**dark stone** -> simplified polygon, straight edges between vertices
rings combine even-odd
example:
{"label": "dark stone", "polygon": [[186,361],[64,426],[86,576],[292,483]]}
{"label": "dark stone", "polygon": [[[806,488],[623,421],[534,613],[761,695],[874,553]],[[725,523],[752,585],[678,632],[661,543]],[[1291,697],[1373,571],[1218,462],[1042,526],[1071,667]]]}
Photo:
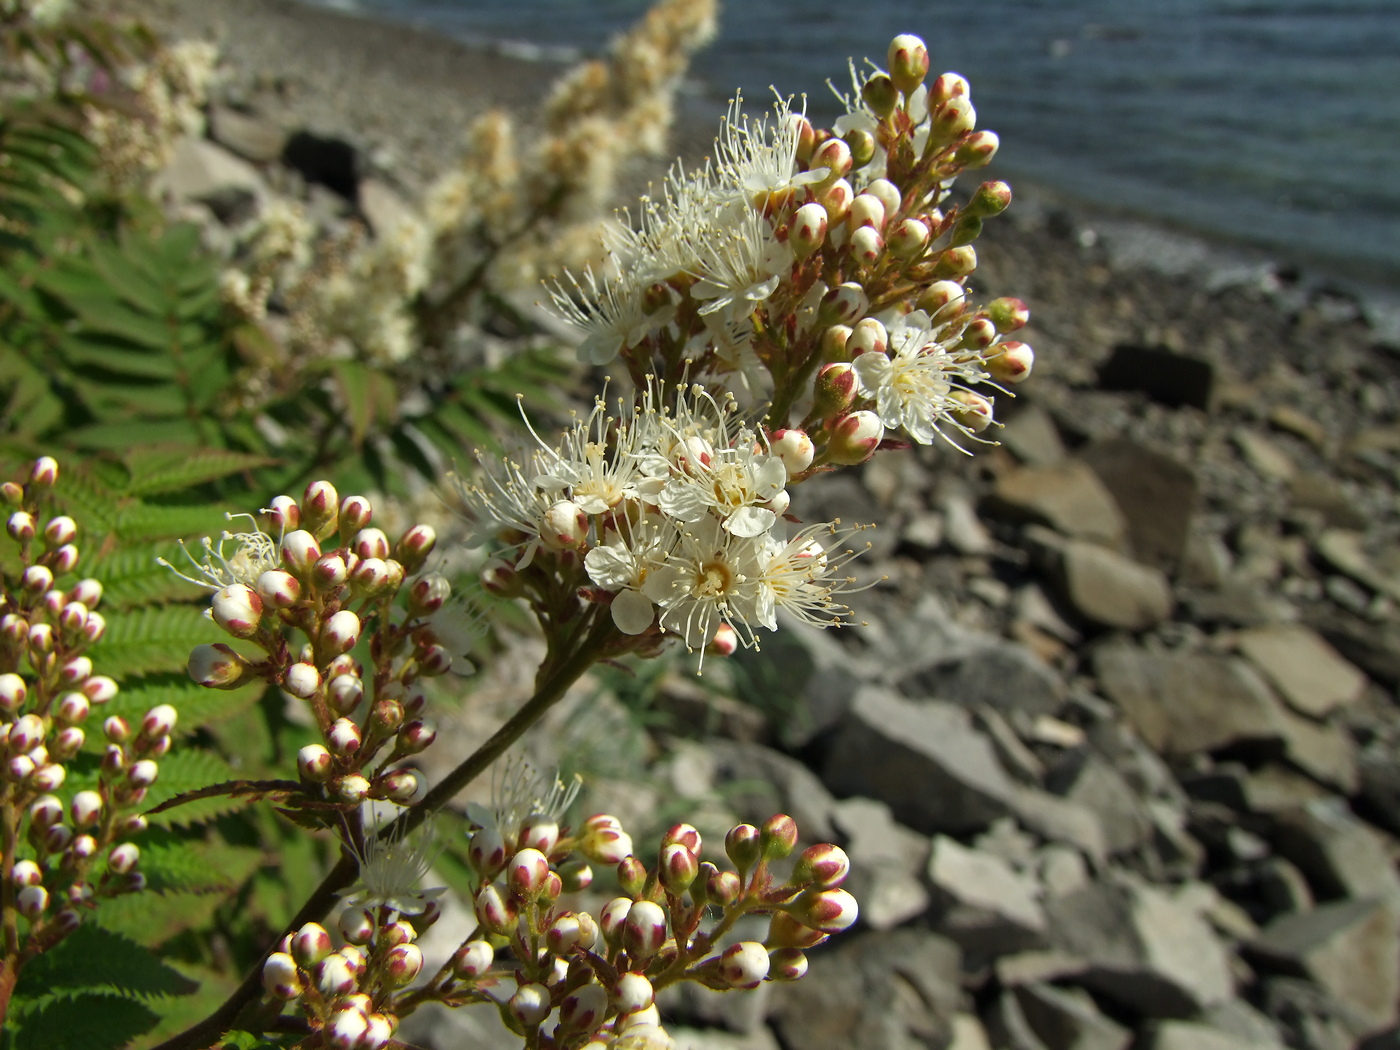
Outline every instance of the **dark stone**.
{"label": "dark stone", "polygon": [[1107,361],[1101,366],[1098,377],[1101,390],[1141,392],[1153,400],[1171,407],[1189,406],[1205,410],[1210,409],[1214,387],[1214,368],[1209,362],[1166,349],[1127,345],[1120,345],[1115,348]]}
{"label": "dark stone", "polygon": [[1128,441],[1093,442],[1078,455],[1097,475],[1114,498],[1127,521],[1129,542],[1136,559],[1171,574],[1177,571],[1186,547],[1197,497],[1197,482],[1193,471],[1170,456]]}
{"label": "dark stone", "polygon": [[358,152],[354,146],[341,139],[320,136],[305,130],[294,133],[288,139],[282,153],[282,162],[299,173],[309,182],[323,185],[350,201],[356,201],[361,167]]}

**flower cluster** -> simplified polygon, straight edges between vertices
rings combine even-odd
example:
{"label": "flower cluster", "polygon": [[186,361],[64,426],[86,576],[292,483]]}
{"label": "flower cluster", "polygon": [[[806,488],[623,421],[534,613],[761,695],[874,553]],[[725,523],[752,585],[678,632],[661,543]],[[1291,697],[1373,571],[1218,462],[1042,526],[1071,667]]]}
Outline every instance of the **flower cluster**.
{"label": "flower cluster", "polygon": [[483,539],[504,539],[506,557],[487,566],[484,583],[498,593],[527,596],[546,620],[570,620],[578,602],[607,605],[622,644],[640,652],[653,648],[664,635],[678,636],[693,651],[714,643],[756,645],[756,629],[775,630],[780,608],[809,623],[840,623],[848,612],[836,599],[853,581],[837,574],[853,552],[839,549],[843,534],[827,523],[789,530],[784,516],[789,504],[788,481],[808,475],[814,464],[814,445],[800,431],[756,432],[738,417],[732,399],[718,400],[699,387],[681,388],[670,398],[655,384],[630,411],[599,400],[592,413],[569,429],[556,447],[540,441],[522,462],[509,461],[475,485],[456,477],[460,507]]}
{"label": "flower cluster", "polygon": [[834,129],[818,129],[780,98],[770,119],[752,119],[734,101],[711,160],[699,171],[674,170],[659,195],[643,199],[634,222],[609,240],[607,265],[554,285],[554,307],[581,332],[580,358],[600,365],[620,356],[640,386],[652,375],[723,381],[768,404],[769,428],[799,427],[815,446],[817,463],[847,464],[863,461],[879,447],[888,429],[919,442],[978,434],[992,422],[992,401],[979,387],[1019,382],[1029,374],[1034,355],[1026,344],[1002,339],[1027,323],[1026,305],[1008,297],[974,308],[968,285],[983,220],[1007,208],[1011,190],[1002,182],[985,182],[961,206],[948,202],[955,177],[989,162],[999,145],[995,133],[976,130],[967,81],[949,72],[926,84],[928,52],[918,37],[904,35],[891,42],[888,72],[852,73],[855,89]]}
{"label": "flower cluster", "polygon": [[[260,677],[306,703],[324,742],[301,748],[297,765],[309,800],[349,807],[371,798],[407,804],[422,796],[425,781],[419,772],[399,765],[429,746],[437,734],[432,723],[421,716],[425,696],[414,685],[421,679],[445,674],[453,665],[453,655],[434,632],[433,617],[443,612],[452,590],[443,576],[422,569],[437,540],[433,528],[421,524],[410,527],[395,544],[371,522],[374,508],[362,495],[341,499],[328,481],[310,483],[301,502],[278,495],[266,511],[279,539],[257,529],[205,541],[202,562],[186,553],[195,574],[172,569],[184,578],[214,591],[208,614],[224,631],[261,653],[252,659],[226,643],[196,647],[189,660],[190,677],[209,688],[231,688]],[[371,672],[352,654],[363,636],[370,639]],[[288,628],[306,636],[300,647],[289,643]]]}
{"label": "flower cluster", "polygon": [[64,514],[45,518],[45,505],[58,476],[58,464],[47,456],[35,461],[24,484],[5,482],[0,492],[9,508],[5,533],[18,547],[17,569],[0,577],[0,812],[7,834],[4,848],[9,869],[0,874],[3,913],[22,917],[28,926],[24,936],[5,937],[3,966],[12,970],[60,941],[79,925],[81,913],[102,898],[142,889],[138,846],[125,840],[146,829],[146,818],[137,812],[159,772],[158,759],[169,751],[177,714],[169,704],[152,707],[137,728],[118,715],[106,718],[102,731],[107,743],[91,785],[72,792],[67,767],[88,742],[85,726],[94,708],[108,703],[119,691],[114,679],[97,673],[86,651],[103,636],[107,624],[97,609],[104,591],[97,579],[72,579],[80,557],[77,522]]}
{"label": "flower cluster", "polygon": [[[739,824],[726,835],[725,852],[735,871],[702,860],[702,836],[690,825],[678,824],[665,834],[651,869],[632,853],[632,841],[613,816],[591,816],[576,834],[558,823],[558,808],[546,805],[507,825],[492,819],[470,838],[469,859],[481,882],[473,897],[479,928],[424,985],[409,988],[423,969],[423,954],[413,941],[439,917],[435,903],[415,891],[426,866],[423,846],[396,843],[407,855],[390,864],[382,853],[365,860],[365,883],[384,881],[387,893],[345,910],[338,925],[344,945],[336,951],[326,928],[312,922],[286,938],[262,969],[264,987],[272,998],[299,1002],[321,1045],[342,1050],[374,1050],[387,1045],[400,1019],[423,1003],[496,1003],[506,1024],[531,1046],[547,1045],[560,1050],[625,1050],[671,1046],[654,1001],[659,989],[688,980],[719,990],[753,988],[766,980],[796,980],[806,973],[805,950],[850,927],[857,918],[856,900],[840,887],[850,867],[845,852],[830,844],[813,845],[800,855],[786,880],[777,878],[770,866],[793,853],[799,832],[791,817],[776,815],[761,827]],[[563,898],[592,885],[594,863],[614,867],[623,892],[594,913],[568,908]],[[770,916],[765,941],[731,941],[730,930],[746,915]]]}

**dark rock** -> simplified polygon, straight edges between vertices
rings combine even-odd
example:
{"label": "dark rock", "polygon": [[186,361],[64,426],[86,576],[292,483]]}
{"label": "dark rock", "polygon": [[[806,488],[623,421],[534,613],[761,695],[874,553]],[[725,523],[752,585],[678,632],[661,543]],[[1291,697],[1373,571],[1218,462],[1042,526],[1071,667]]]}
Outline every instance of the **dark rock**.
{"label": "dark rock", "polygon": [[1400,879],[1386,844],[1380,835],[1350,813],[1340,799],[1325,799],[1276,814],[1273,839],[1277,852],[1295,864],[1304,874],[1319,897],[1326,899],[1374,897],[1400,904]]}
{"label": "dark rock", "polygon": [[1364,808],[1366,817],[1393,834],[1400,835],[1400,758],[1388,746],[1369,748],[1359,756],[1359,768],[1361,801],[1357,804]]}
{"label": "dark rock", "polygon": [[1122,345],[1116,347],[1099,371],[1098,382],[1103,390],[1139,392],[1158,402],[1171,407],[1189,406],[1205,410],[1211,407],[1215,383],[1214,368],[1209,362],[1162,348]]}
{"label": "dark rock", "polygon": [[1018,986],[1013,993],[1030,1028],[1050,1050],[1124,1050],[1132,1042],[1133,1032],[1105,1016],[1089,994],[1078,988],[1060,988],[1049,984],[1033,983]]}
{"label": "dark rock", "polygon": [[1146,808],[1126,779],[1110,764],[1091,752],[1080,752],[1068,756],[1052,770],[1046,784],[1048,789],[1097,813],[1104,830],[1109,853],[1123,853],[1137,848],[1152,837],[1153,826]]}
{"label": "dark rock", "polygon": [[1393,689],[1400,686],[1400,623],[1371,623],[1354,615],[1335,610],[1327,610],[1309,614],[1307,623],[1336,648],[1341,655],[1361,669],[1371,678]]}
{"label": "dark rock", "polygon": [[1171,574],[1176,573],[1185,551],[1197,498],[1197,482],[1193,471],[1170,456],[1128,441],[1094,442],[1080,452],[1078,457],[1095,472],[1113,497],[1126,519],[1130,546],[1137,560]]}
{"label": "dark rock", "polygon": [[970,647],[940,660],[900,680],[899,689],[911,698],[944,700],[968,707],[984,704],[1002,711],[1021,711],[1032,715],[1051,714],[1058,709],[1064,695],[1063,680],[1022,645],[989,639],[986,644]]}
{"label": "dark rock", "polygon": [[355,146],[340,138],[319,135],[307,130],[294,132],[287,140],[282,152],[282,162],[290,168],[300,173],[307,182],[322,185],[349,201],[356,202],[362,166],[362,160]]}
{"label": "dark rock", "polygon": [[1039,904],[1040,888],[1032,877],[1016,871],[998,856],[964,847],[944,835],[934,838],[927,874],[936,894],[939,912],[935,928],[963,948],[964,968],[974,973],[991,964],[999,956],[1045,947],[1046,918]]}

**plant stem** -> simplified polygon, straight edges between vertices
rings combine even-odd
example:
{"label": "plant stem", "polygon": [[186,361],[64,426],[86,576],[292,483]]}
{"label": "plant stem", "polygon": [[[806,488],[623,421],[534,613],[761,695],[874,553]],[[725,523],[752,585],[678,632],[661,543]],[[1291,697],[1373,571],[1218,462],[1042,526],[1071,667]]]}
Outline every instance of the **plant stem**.
{"label": "plant stem", "polygon": [[[614,630],[608,609],[599,606],[590,612],[596,619],[577,647],[542,678],[534,695],[487,741],[455,768],[415,806],[405,811],[395,822],[379,832],[380,837],[401,836],[415,829],[483,772],[545,714],[598,659]],[[203,1050],[216,1044],[218,1039],[244,1019],[263,1024],[257,1017],[263,991],[261,959],[223,1005],[203,1021],[160,1044],[154,1050]],[[354,857],[343,851],[341,857],[290,922],[283,934],[293,933],[306,923],[319,920],[330,910],[339,894],[353,882],[359,868]],[[280,1011],[282,1003],[274,1003],[271,1008]]]}

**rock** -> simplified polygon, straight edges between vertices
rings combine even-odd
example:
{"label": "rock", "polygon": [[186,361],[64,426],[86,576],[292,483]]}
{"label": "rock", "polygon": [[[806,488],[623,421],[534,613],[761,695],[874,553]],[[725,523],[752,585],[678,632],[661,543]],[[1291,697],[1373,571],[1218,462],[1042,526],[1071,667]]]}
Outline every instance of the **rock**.
{"label": "rock", "polygon": [[761,1027],[749,1033],[740,1034],[710,1029],[697,1029],[668,1025],[666,1030],[673,1040],[673,1050],[782,1050],[775,1035],[769,1028]]}
{"label": "rock", "polygon": [[692,676],[668,674],[658,686],[654,703],[654,710],[663,717],[671,720],[674,727],[696,733],[705,733],[746,742],[760,742],[767,737],[768,723],[762,712],[751,705],[699,685]]}
{"label": "rock", "polygon": [[1211,407],[1215,383],[1214,368],[1208,361],[1178,353],[1168,349],[1126,345],[1116,346],[1098,373],[1099,386],[1104,390],[1142,392],[1153,400],[1171,407],[1189,406],[1205,410]]}
{"label": "rock", "polygon": [[1293,476],[1296,469],[1290,457],[1276,444],[1257,432],[1241,427],[1233,432],[1232,439],[1246,461],[1257,474],[1268,480],[1287,481]]}
{"label": "rock", "polygon": [[[704,1030],[707,1035],[715,1029],[723,1029],[726,1034],[750,1035],[767,1031],[764,1022],[774,984],[766,982],[751,990],[716,991],[693,982],[680,982],[662,990],[658,995],[658,1005],[666,1017]],[[762,938],[762,929],[753,932],[753,937]]]}
{"label": "rock", "polygon": [[945,535],[945,520],[943,515],[931,512],[921,512],[910,517],[901,531],[902,542],[923,551],[931,552],[938,549],[943,543]]}
{"label": "rock", "polygon": [[989,738],[1003,767],[1021,782],[1034,786],[1039,786],[1045,773],[1044,765],[1032,750],[1024,744],[1005,716],[995,709],[986,705],[980,705],[973,709],[975,723]]}
{"label": "rock", "polygon": [[1382,745],[1370,747],[1359,756],[1359,770],[1361,803],[1368,818],[1394,835],[1400,835],[1400,759],[1391,748]]}
{"label": "rock", "polygon": [[243,159],[258,164],[267,164],[277,161],[283,152],[288,136],[287,131],[275,122],[216,103],[209,106],[208,116],[210,138]]}
{"label": "rock", "polygon": [[1063,896],[1078,890],[1090,881],[1090,874],[1081,852],[1062,845],[1050,844],[1042,850],[1039,865],[1039,876],[1045,897]]}
{"label": "rock", "polygon": [[818,778],[801,762],[759,744],[715,740],[706,746],[714,761],[714,786],[720,789],[726,803],[744,820],[760,824],[776,813],[788,813],[796,821],[803,842],[829,841],[836,834],[831,819],[836,802]]}
{"label": "rock", "polygon": [[1277,624],[1240,632],[1237,639],[1239,650],[1253,663],[1286,703],[1301,713],[1314,718],[1321,718],[1337,707],[1356,702],[1364,692],[1367,682],[1365,676],[1345,659],[1316,632],[1302,625]]}
{"label": "rock", "polygon": [[1064,535],[1116,547],[1123,543],[1127,534],[1127,523],[1109,491],[1089,466],[1076,460],[1068,460],[1054,465],[1018,468],[999,477],[988,505],[988,511],[1011,520],[1046,525]]}
{"label": "rock", "polygon": [[1252,1005],[1240,998],[1226,1000],[1204,1012],[1201,1021],[1216,1029],[1241,1039],[1264,1050],[1272,1050],[1282,1046],[1283,1040],[1278,1028],[1271,1020]]}
{"label": "rock", "polygon": [[1089,994],[1078,988],[1061,988],[1040,982],[1017,986],[1013,993],[1030,1028],[1046,1046],[1054,1050],[1124,1050],[1132,1042],[1133,1032],[1105,1016]]}
{"label": "rock", "polygon": [[1144,1050],[1276,1050],[1284,1050],[1278,1043],[1260,1043],[1204,1024],[1176,1021],[1155,1024],[1148,1040],[1144,1045]]}
{"label": "rock", "polygon": [[911,698],[944,700],[968,707],[986,705],[1005,712],[1020,711],[1033,715],[1052,714],[1059,708],[1064,695],[1064,684],[1058,675],[1047,667],[1024,645],[998,640],[989,640],[968,647],[924,667],[900,680],[899,689]]}
{"label": "rock", "polygon": [[913,702],[885,688],[870,686],[859,690],[836,734],[839,743],[826,758],[822,778],[829,789],[842,796],[858,795],[887,802],[899,823],[927,834],[976,832],[1012,812],[1013,782],[1001,767],[989,742],[973,728],[969,712],[958,705],[939,701]]}
{"label": "rock", "polygon": [[179,203],[196,202],[208,206],[221,221],[229,223],[251,214],[257,203],[266,198],[268,191],[259,173],[251,164],[218,145],[203,139],[188,137],[176,141],[169,164],[155,179],[155,193],[166,196]]}
{"label": "rock", "polygon": [[1052,770],[1046,783],[1048,789],[1091,810],[1098,816],[1104,830],[1107,847],[1111,854],[1131,851],[1150,839],[1153,833],[1153,827],[1149,814],[1134,790],[1115,768],[1097,755],[1087,752],[1079,752],[1068,756]]}
{"label": "rock", "polygon": [[377,239],[393,238],[404,227],[411,227],[419,221],[412,206],[400,193],[383,180],[368,176],[360,182],[358,188],[358,202],[359,210]]}
{"label": "rock", "polygon": [[1084,619],[1099,626],[1134,631],[1146,629],[1166,620],[1171,613],[1173,597],[1169,582],[1161,571],[1138,563],[1110,549],[1089,542],[1071,541],[1062,546],[1055,579],[1062,597]]}
{"label": "rock", "polygon": [[998,856],[966,848],[944,835],[934,839],[928,865],[928,877],[943,907],[935,928],[962,947],[966,969],[974,972],[991,963],[997,956],[1043,947],[1047,921],[1039,903],[1040,889],[1033,877],[1017,872]]}
{"label": "rock", "polygon": [[1307,977],[1363,1017],[1372,1028],[1380,1028],[1396,1019],[1396,1000],[1400,993],[1400,934],[1396,914],[1388,904],[1374,898],[1327,903],[1308,912],[1282,916],[1267,926],[1249,948],[1257,963],[1288,975]]}
{"label": "rock", "polygon": [[1364,548],[1364,536],[1358,531],[1332,528],[1326,530],[1316,539],[1315,547],[1319,555],[1332,567],[1369,589],[1400,602],[1400,581],[1384,573],[1371,561]]}
{"label": "rock", "polygon": [[965,495],[951,494],[942,498],[938,504],[943,516],[944,537],[951,548],[961,554],[971,556],[984,556],[991,553],[995,546],[994,540],[980,520],[972,503]]}
{"label": "rock", "polygon": [[1096,649],[1092,662],[1104,692],[1118,704],[1135,730],[1156,750],[1176,755],[1215,750],[1242,742],[1281,739],[1279,705],[1253,670],[1238,659],[1189,653],[1152,654],[1119,642]]}
{"label": "rock", "polygon": [[1336,997],[1309,981],[1286,977],[1269,977],[1262,981],[1262,1006],[1283,1034],[1287,1045],[1298,1050],[1355,1050],[1358,1036],[1371,1029],[1371,1023]]}
{"label": "rock", "polygon": [[1270,763],[1248,774],[1244,782],[1246,807],[1250,812],[1273,815],[1283,811],[1306,805],[1314,801],[1333,797],[1314,781],[1280,765]]}
{"label": "rock", "polygon": [[1374,897],[1392,902],[1400,909],[1400,880],[1387,845],[1381,836],[1351,814],[1340,799],[1323,799],[1276,815],[1273,834],[1274,848],[1303,872],[1315,892],[1323,899]]}
{"label": "rock", "polygon": [[851,860],[851,872],[844,886],[860,901],[861,922],[875,930],[890,929],[925,912],[930,904],[930,896],[921,879],[930,851],[928,839],[896,824],[887,805],[870,799],[852,798],[836,803],[832,815],[833,824],[844,837],[844,847]]}
{"label": "rock", "polygon": [[1306,878],[1296,865],[1280,857],[1270,857],[1256,869],[1255,883],[1260,897],[1273,915],[1311,910],[1315,904],[1315,899]]}
{"label": "rock", "polygon": [[1018,785],[1012,804],[1017,821],[1049,842],[1070,844],[1097,863],[1101,863],[1106,859],[1108,851],[1106,835],[1098,816],[1087,807],[1040,790]]}
{"label": "rock", "polygon": [[1079,453],[1079,458],[1091,468],[1107,488],[1126,520],[1129,544],[1136,560],[1170,574],[1176,572],[1184,555],[1197,499],[1197,482],[1193,471],[1170,456],[1131,442],[1119,440],[1092,443]]}
{"label": "rock", "polygon": [[1010,990],[1005,990],[992,1004],[985,1016],[987,1034],[997,1050],[1051,1050],[1031,1027],[1018,1000]]}
{"label": "rock", "polygon": [[1099,881],[1069,895],[1045,901],[1052,943],[1062,952],[1085,959],[1090,964],[1078,982],[1148,1017],[1188,1017],[1231,996],[1233,986],[1228,955],[1209,925],[1191,909],[1159,889],[1140,883]]}
{"label": "rock", "polygon": [[1278,716],[1278,722],[1285,747],[1285,755],[1289,762],[1316,780],[1348,795],[1354,794],[1359,786],[1359,775],[1356,764],[1354,743],[1348,733],[1337,725],[1318,723],[1281,709]]}
{"label": "rock", "polygon": [[812,954],[808,974],[800,981],[775,985],[770,1019],[785,1047],[839,1046],[853,1050],[920,1050],[946,1046],[952,1039],[952,1018],[961,1002],[959,950],[950,941],[926,931],[905,929],[843,938],[826,951]]}
{"label": "rock", "polygon": [[1010,417],[998,432],[997,440],[1023,463],[1033,466],[1045,466],[1058,463],[1064,459],[1066,454],[1062,439],[1050,413],[1033,403],[1023,408]]}
{"label": "rock", "polygon": [[1313,611],[1307,618],[1307,622],[1345,657],[1374,680],[1393,689],[1400,686],[1400,623],[1371,623],[1339,610]]}
{"label": "rock", "polygon": [[952,1040],[946,1050],[993,1050],[988,1036],[981,1022],[975,1015],[960,1013],[954,1015],[952,1022]]}
{"label": "rock", "polygon": [[356,201],[363,164],[359,151],[351,143],[333,136],[323,136],[307,130],[294,132],[287,140],[282,153],[282,162],[290,168],[300,173],[307,182],[324,186],[346,200]]}
{"label": "rock", "polygon": [[1259,582],[1237,577],[1232,577],[1223,581],[1218,588],[1189,594],[1184,601],[1191,620],[1201,625],[1252,626],[1290,620],[1294,614],[1291,604],[1280,596],[1269,593]]}
{"label": "rock", "polygon": [[1090,969],[1091,965],[1086,959],[1055,950],[1045,951],[1034,951],[1000,957],[996,962],[995,971],[998,982],[1005,987],[1013,987],[1025,983],[1062,980],[1078,977]]}
{"label": "rock", "polygon": [[1293,507],[1302,510],[1314,511],[1320,514],[1325,525],[1343,529],[1362,530],[1370,524],[1368,516],[1356,504],[1336,480],[1326,475],[1306,472],[1297,472],[1288,480],[1288,490]]}

